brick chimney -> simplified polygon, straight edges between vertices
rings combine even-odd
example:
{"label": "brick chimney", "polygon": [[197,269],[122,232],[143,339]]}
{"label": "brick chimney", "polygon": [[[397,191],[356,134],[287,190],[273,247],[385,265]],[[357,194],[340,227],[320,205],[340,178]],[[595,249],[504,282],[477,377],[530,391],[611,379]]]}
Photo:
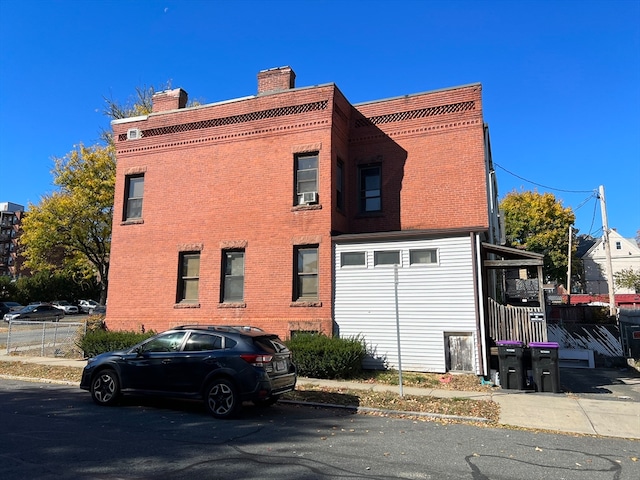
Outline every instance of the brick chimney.
{"label": "brick chimney", "polygon": [[295,72],[288,66],[284,66],[276,68],[260,71],[257,76],[258,80],[258,95],[277,92],[295,88]]}
{"label": "brick chimney", "polygon": [[187,102],[188,96],[187,92],[180,88],[163,91],[154,94],[152,98],[153,107],[151,111],[156,112],[167,111],[177,109],[185,108]]}

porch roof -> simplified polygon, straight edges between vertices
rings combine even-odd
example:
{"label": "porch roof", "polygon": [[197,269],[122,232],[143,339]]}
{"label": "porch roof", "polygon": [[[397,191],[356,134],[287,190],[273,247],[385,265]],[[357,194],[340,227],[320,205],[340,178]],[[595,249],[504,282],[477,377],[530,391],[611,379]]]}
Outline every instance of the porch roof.
{"label": "porch roof", "polygon": [[485,254],[495,254],[503,259],[486,259],[482,262],[485,268],[511,268],[535,266],[543,266],[544,260],[544,254],[536,253],[509,247],[482,242],[482,246]]}

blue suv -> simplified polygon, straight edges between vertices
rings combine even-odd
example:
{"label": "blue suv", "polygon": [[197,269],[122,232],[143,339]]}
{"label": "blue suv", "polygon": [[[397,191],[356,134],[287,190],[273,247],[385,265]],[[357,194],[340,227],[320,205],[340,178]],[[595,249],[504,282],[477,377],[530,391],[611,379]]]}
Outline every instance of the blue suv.
{"label": "blue suv", "polygon": [[277,335],[267,333],[255,327],[185,325],[169,330],[154,336],[126,350],[104,353],[90,359],[83,371],[80,388],[90,391],[93,401],[100,405],[114,405],[122,393],[152,394],[168,397],[202,398],[209,412],[216,418],[228,418],[236,415],[244,401],[251,401],[257,405],[272,405],[283,393],[294,390],[297,379],[296,369],[292,361],[291,353]]}

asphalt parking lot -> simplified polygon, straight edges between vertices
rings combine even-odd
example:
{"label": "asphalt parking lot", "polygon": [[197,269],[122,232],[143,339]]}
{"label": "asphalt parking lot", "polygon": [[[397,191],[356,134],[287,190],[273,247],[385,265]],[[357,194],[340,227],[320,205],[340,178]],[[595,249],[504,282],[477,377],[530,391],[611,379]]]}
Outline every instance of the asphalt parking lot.
{"label": "asphalt parking lot", "polygon": [[568,368],[560,367],[560,382],[563,392],[577,395],[581,397],[603,400],[620,400],[640,402],[640,372],[631,367],[621,368],[597,368],[593,369],[583,368]]}

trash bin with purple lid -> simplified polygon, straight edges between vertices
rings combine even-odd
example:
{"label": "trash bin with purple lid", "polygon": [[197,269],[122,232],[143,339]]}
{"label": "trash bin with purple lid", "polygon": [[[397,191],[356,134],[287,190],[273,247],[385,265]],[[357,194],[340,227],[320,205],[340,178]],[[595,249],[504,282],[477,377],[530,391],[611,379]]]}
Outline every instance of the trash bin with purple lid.
{"label": "trash bin with purple lid", "polygon": [[498,348],[500,384],[503,389],[513,389],[524,390],[526,387],[526,372],[524,362],[524,358],[525,348],[523,342],[510,340],[503,340],[495,342]]}
{"label": "trash bin with purple lid", "polygon": [[531,354],[533,377],[533,385],[536,391],[543,392],[561,393],[560,384],[559,361],[558,353],[559,349],[559,344],[555,342],[530,342],[529,347]]}

